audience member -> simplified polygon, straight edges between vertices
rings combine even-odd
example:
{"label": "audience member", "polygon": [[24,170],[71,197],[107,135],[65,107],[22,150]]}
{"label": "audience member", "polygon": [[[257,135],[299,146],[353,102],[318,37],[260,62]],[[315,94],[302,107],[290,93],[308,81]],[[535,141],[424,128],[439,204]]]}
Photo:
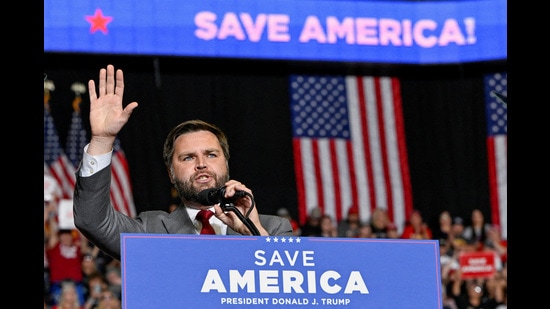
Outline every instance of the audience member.
{"label": "audience member", "polygon": [[116,260],[114,260],[107,266],[106,270],[105,279],[107,280],[109,287],[112,292],[116,293],[119,298],[122,296],[122,285],[121,268],[120,261]]}
{"label": "audience member", "polygon": [[483,279],[479,278],[469,279],[462,279],[460,269],[458,269],[452,273],[451,290],[450,288],[451,294],[457,306],[457,309],[495,309],[499,302],[495,299],[489,297]]}
{"label": "audience member", "polygon": [[372,213],[370,221],[370,225],[373,233],[378,238],[388,238],[388,226],[391,221],[390,221],[386,210],[382,208],[376,208]]}
{"label": "audience member", "polygon": [[87,253],[83,255],[81,264],[82,274],[83,275],[82,282],[83,289],[84,299],[87,299],[88,295],[89,295],[88,284],[89,279],[91,275],[101,271],[97,266],[95,259],[93,255],[94,254]]}
{"label": "audience member", "polygon": [[277,215],[281,217],[285,218],[289,220],[291,224],[294,236],[298,236],[301,235],[300,227],[298,223],[290,214],[287,208],[283,207],[277,210]]}
{"label": "audience member", "polygon": [[487,299],[493,300],[496,305],[501,305],[505,303],[505,294],[506,282],[502,279],[501,272],[497,271],[492,275],[484,279],[484,286]]}
{"label": "audience member", "polygon": [[301,232],[301,236],[321,236],[321,233],[320,220],[322,216],[322,212],[321,208],[317,207],[311,210],[307,218],[306,222],[302,225],[300,227]]}
{"label": "audience member", "polygon": [[449,295],[447,290],[444,285],[442,289],[442,302],[443,306],[442,309],[458,309],[455,301],[454,298]]}
{"label": "audience member", "polygon": [[507,261],[507,240],[501,238],[500,226],[496,225],[492,225],[487,231],[485,246],[487,248],[495,251],[500,258],[501,262],[504,263]]}
{"label": "audience member", "polygon": [[49,194],[47,199],[44,200],[44,274],[44,282],[43,280],[44,287],[44,294],[46,304],[51,304],[55,301],[51,298],[50,275],[50,270],[49,263],[47,255],[47,249],[51,232],[50,230],[49,223],[50,219],[55,220],[57,209],[55,202],[52,202],[53,196]]}
{"label": "audience member", "polygon": [[110,289],[106,289],[102,290],[100,298],[98,305],[95,309],[119,309],[121,308],[121,304],[120,297],[114,292]]}
{"label": "audience member", "polygon": [[439,241],[440,257],[440,263],[442,283],[443,286],[447,286],[451,279],[450,277],[450,273],[458,268],[459,264],[458,260],[456,256],[452,255],[450,250],[447,249],[445,244],[446,240]]}
{"label": "audience member", "polygon": [[495,277],[496,283],[496,288],[495,292],[501,294],[499,295],[495,295],[495,298],[500,301],[499,304],[496,309],[506,309],[507,307],[507,263],[504,263],[502,269],[498,272],[497,273]]}
{"label": "audience member", "polygon": [[487,233],[491,226],[489,223],[485,222],[485,218],[483,212],[478,209],[474,209],[471,213],[471,221],[470,225],[466,226],[462,235],[468,242],[470,244],[476,247],[477,250],[481,251],[485,243],[487,237]]}
{"label": "audience member", "polygon": [[90,309],[97,308],[101,297],[101,292],[109,287],[109,285],[104,275],[100,272],[96,272],[89,275],[87,288],[88,294],[86,297],[86,300],[84,304],[84,309]]}
{"label": "audience member", "polygon": [[450,251],[451,245],[452,223],[452,218],[450,212],[445,210],[440,213],[438,219],[438,223],[435,227],[433,231],[433,239],[438,240],[440,244],[444,242],[445,252]]}
{"label": "audience member", "polygon": [[348,209],[347,217],[344,219],[339,221],[337,228],[338,232],[337,233],[338,237],[343,237],[354,238],[359,237],[359,231],[362,224],[361,223],[359,215],[359,208],[353,206]]}
{"label": "audience member", "polygon": [[98,271],[100,271],[100,268],[98,267],[93,253],[84,253],[82,257],[81,268],[84,276],[87,276],[92,273]]}
{"label": "audience member", "polygon": [[168,212],[171,213],[178,208],[178,207],[181,202],[181,201],[178,195],[177,189],[174,187],[172,187],[171,190],[171,201],[168,207]]}
{"label": "audience member", "polygon": [[400,235],[397,228],[395,224],[391,222],[390,221],[387,225],[387,238],[393,238],[395,239],[400,238]]}
{"label": "audience member", "polygon": [[47,243],[46,253],[49,266],[50,276],[49,275],[50,294],[52,297],[52,304],[57,303],[61,292],[61,283],[65,280],[69,279],[73,281],[76,286],[81,304],[84,300],[84,295],[82,282],[83,276],[81,266],[83,243],[79,238],[83,237],[77,230],[71,229],[59,229],[57,221],[57,216],[49,216],[48,222],[49,230],[48,245]]}
{"label": "audience member", "polygon": [[463,233],[465,228],[463,219],[457,216],[453,218],[453,222],[451,232],[449,236],[450,247],[449,250],[451,250],[450,254],[453,255],[457,251],[462,249],[463,247],[468,245],[467,240],[464,238]]}
{"label": "audience member", "polygon": [[172,204],[169,204],[168,208],[168,212],[171,213],[177,209],[179,205],[174,203],[170,203]]}
{"label": "audience member", "polygon": [[57,303],[52,306],[52,309],[83,309],[80,299],[76,284],[71,280],[65,280],[60,283],[60,290],[59,297]]}
{"label": "audience member", "polygon": [[376,236],[373,232],[372,234],[372,229],[370,225],[368,224],[363,224],[359,229],[358,238],[376,238]]}
{"label": "audience member", "polygon": [[418,210],[414,210],[410,215],[408,220],[406,221],[403,232],[399,238],[406,239],[432,239],[432,234],[431,230],[426,223],[425,223],[421,214]]}
{"label": "audience member", "polygon": [[106,266],[114,260],[115,260],[113,257],[107,254],[103,251],[97,246],[96,246],[90,241],[86,239],[87,243],[87,250],[85,253],[91,254],[93,256],[95,264],[97,268],[100,272],[105,273],[106,269]]}
{"label": "audience member", "polygon": [[323,237],[337,237],[337,228],[334,223],[334,221],[330,215],[324,214],[326,215],[321,216],[320,223],[321,231],[320,236]]}

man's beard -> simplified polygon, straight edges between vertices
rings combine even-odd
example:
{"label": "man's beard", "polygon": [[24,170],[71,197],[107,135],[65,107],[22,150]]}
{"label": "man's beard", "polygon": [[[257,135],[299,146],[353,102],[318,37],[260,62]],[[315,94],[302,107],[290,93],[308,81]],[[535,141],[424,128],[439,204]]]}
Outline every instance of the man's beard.
{"label": "man's beard", "polygon": [[[193,182],[190,180],[182,180],[176,179],[175,183],[174,185],[178,193],[178,195],[182,201],[186,201],[190,202],[199,203],[198,195],[201,191],[210,188],[197,188],[193,186]],[[229,180],[229,176],[230,175],[226,174],[218,178],[217,175],[212,175],[215,179],[215,184],[214,188],[219,188],[223,186]]]}

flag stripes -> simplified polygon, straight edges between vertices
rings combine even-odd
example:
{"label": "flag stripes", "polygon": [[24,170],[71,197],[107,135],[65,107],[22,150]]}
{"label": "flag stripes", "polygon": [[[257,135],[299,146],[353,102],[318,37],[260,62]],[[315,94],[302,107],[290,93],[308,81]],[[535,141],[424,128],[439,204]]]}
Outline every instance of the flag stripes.
{"label": "flag stripes", "polygon": [[507,73],[502,73],[498,73],[485,75],[485,88],[487,127],[487,143],[489,183],[491,210],[491,222],[500,226],[501,230],[501,235],[505,240],[507,237],[507,102],[503,102],[497,95],[507,97]]}
{"label": "flag stripes", "polygon": [[130,174],[128,164],[124,153],[120,145],[119,139],[117,138],[113,147],[113,153],[111,167],[112,174],[111,187],[111,202],[115,209],[131,217],[136,217],[136,212],[133,199],[132,188],[130,180]]}
{"label": "flag stripes", "polygon": [[59,136],[55,127],[53,119],[48,109],[48,105],[44,105],[44,156],[45,172],[47,168],[49,173],[57,182],[61,191],[62,196],[59,198],[66,199],[72,199],[76,177],[75,176],[75,170],[60,144]]}
{"label": "flag stripes", "polygon": [[388,77],[350,76],[310,76],[294,75],[290,77],[291,91],[291,112],[293,131],[293,146],[298,196],[299,220],[302,224],[311,210],[317,206],[337,220],[345,218],[350,207],[355,206],[359,208],[360,218],[365,221],[369,219],[373,209],[378,207],[386,209],[391,219],[401,229],[407,215],[412,209],[412,195],[408,170],[408,163],[404,135],[399,83],[397,79]]}

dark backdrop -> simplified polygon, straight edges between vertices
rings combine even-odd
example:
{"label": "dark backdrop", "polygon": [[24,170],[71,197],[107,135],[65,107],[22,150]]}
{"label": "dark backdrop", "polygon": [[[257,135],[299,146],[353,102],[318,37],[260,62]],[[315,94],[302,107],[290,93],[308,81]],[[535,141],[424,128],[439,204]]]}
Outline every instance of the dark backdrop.
{"label": "dark backdrop", "polygon": [[[166,210],[171,201],[171,187],[162,159],[162,148],[165,136],[172,127],[185,120],[199,118],[218,124],[228,135],[231,154],[230,165],[231,177],[245,183],[254,191],[259,210],[264,213],[275,213],[278,208],[284,206],[297,218],[297,199],[291,141],[289,84],[288,79],[289,74],[344,74],[396,76],[400,78],[414,205],[432,226],[436,223],[438,214],[445,209],[468,220],[472,209],[480,207],[490,221],[483,80],[485,74],[508,70],[506,62],[495,62],[438,66],[398,66],[375,64],[300,62],[253,60],[185,58],[44,53],[44,73],[56,84],[49,103],[63,146],[69,127],[74,93],[69,89],[74,81],[86,84],[89,79],[97,80],[99,69],[110,63],[125,71],[125,103],[136,101],[140,104],[119,136],[129,164],[135,202],[137,211],[160,209]],[[84,123],[88,130],[89,99],[85,93],[81,106]]]}

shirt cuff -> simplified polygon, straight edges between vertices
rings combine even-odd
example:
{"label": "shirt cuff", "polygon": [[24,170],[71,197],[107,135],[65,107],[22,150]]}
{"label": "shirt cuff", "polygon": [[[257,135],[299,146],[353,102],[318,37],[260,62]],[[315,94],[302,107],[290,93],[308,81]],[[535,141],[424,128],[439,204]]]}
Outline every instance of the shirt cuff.
{"label": "shirt cuff", "polygon": [[79,171],[79,175],[83,177],[87,177],[91,176],[96,173],[105,168],[111,163],[112,154],[112,150],[105,154],[93,156],[88,154],[87,151],[89,144],[84,147],[83,157],[81,163],[81,167]]}

